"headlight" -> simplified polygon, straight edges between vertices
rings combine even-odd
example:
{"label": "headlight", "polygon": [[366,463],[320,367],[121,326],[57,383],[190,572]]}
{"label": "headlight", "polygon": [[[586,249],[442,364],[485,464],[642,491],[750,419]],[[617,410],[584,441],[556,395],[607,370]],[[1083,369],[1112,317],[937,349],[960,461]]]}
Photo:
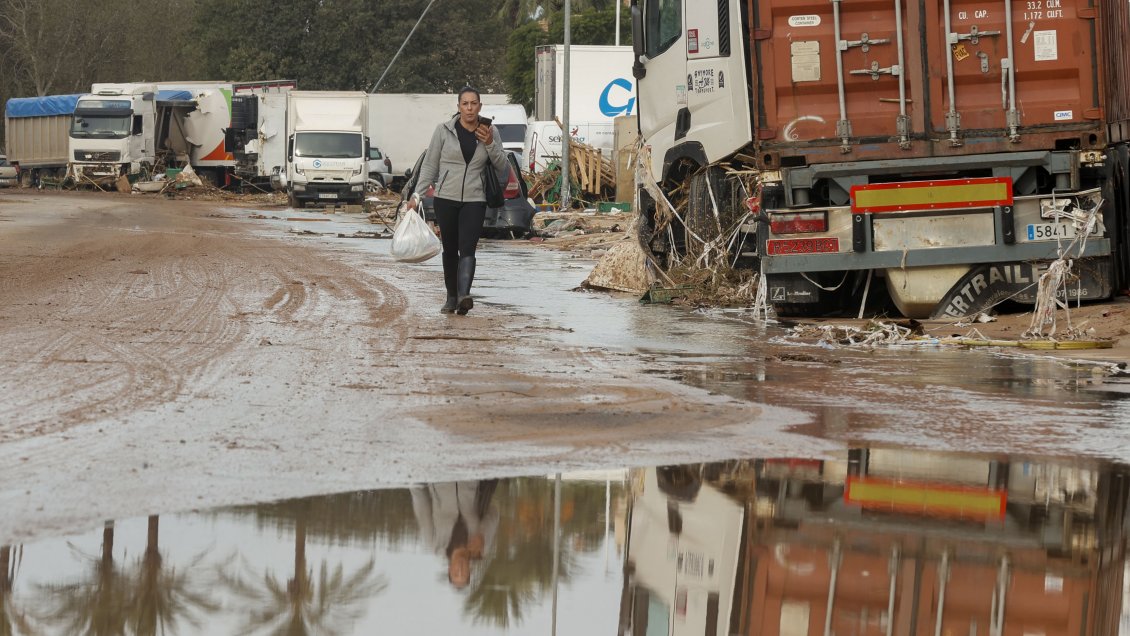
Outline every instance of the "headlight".
{"label": "headlight", "polygon": [[355,192],[359,191],[363,191],[364,187],[363,185],[352,185],[351,187],[351,191],[355,191]]}
{"label": "headlight", "polygon": [[292,184],[293,191],[298,192],[304,192],[305,190],[305,185],[296,183]]}

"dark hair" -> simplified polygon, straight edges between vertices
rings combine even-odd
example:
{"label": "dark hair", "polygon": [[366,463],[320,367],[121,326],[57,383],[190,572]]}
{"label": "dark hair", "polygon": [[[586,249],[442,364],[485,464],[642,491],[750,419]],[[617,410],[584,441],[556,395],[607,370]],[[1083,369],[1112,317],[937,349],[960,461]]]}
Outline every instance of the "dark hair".
{"label": "dark hair", "polygon": [[459,90],[457,101],[461,102],[463,94],[470,92],[475,94],[477,99],[481,102],[481,96],[478,90],[468,85]]}

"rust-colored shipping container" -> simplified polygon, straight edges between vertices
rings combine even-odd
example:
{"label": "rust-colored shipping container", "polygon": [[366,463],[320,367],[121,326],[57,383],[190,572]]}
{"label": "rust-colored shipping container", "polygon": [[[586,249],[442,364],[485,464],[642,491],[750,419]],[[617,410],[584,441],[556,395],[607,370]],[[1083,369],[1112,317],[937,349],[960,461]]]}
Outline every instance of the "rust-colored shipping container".
{"label": "rust-colored shipping container", "polygon": [[816,2],[809,0],[751,0],[751,52],[755,134],[762,168],[871,159],[891,159],[1030,150],[1099,149],[1130,134],[1130,98],[1127,91],[1130,50],[1122,41],[1130,32],[1127,3],[1084,0],[864,0]]}

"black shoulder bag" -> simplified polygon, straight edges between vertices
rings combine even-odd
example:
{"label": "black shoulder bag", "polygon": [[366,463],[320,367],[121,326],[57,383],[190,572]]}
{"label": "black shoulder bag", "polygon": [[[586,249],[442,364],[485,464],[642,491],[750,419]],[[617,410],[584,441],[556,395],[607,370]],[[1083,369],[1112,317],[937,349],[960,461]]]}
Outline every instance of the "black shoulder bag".
{"label": "black shoulder bag", "polygon": [[[492,164],[488,161],[484,169],[483,176],[484,191],[487,207],[492,208],[502,207],[504,204],[504,193],[496,172]],[[509,175],[510,166],[506,167]]]}

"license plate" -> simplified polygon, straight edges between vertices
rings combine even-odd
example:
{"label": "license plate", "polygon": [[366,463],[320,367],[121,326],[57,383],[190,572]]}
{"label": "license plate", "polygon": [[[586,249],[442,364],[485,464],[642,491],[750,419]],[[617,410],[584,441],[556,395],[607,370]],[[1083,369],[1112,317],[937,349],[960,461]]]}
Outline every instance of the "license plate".
{"label": "license plate", "polygon": [[839,239],[834,237],[824,237],[822,238],[772,239],[767,241],[766,250],[769,255],[782,255],[839,252]]}
{"label": "license plate", "polygon": [[1069,223],[1040,223],[1040,224],[1027,224],[1027,236],[1029,241],[1040,240],[1071,239],[1075,238],[1076,232],[1074,225]]}
{"label": "license plate", "polygon": [[335,193],[319,193],[318,196],[319,199],[337,199],[338,195]]}

